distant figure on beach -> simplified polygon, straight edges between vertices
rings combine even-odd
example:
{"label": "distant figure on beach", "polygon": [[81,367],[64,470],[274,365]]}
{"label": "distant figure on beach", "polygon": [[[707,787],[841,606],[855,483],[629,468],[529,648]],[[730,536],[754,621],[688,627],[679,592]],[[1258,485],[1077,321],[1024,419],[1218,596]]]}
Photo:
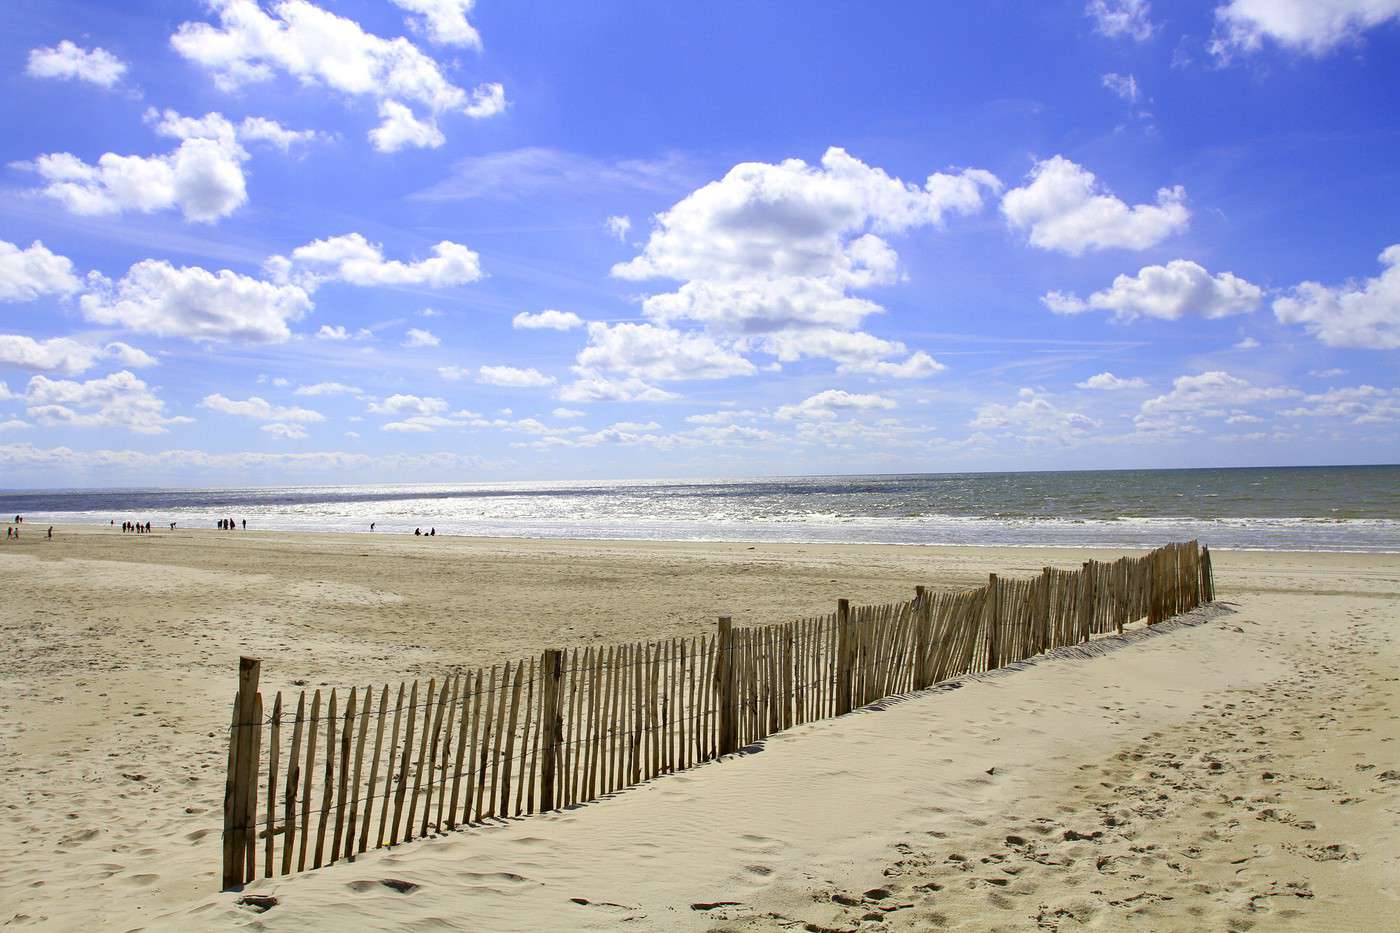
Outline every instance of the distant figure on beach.
{"label": "distant figure on beach", "polygon": [[47,538],[52,540],[53,534],[53,526],[49,526],[47,530]]}
{"label": "distant figure on beach", "polygon": [[421,536],[421,528],[415,528],[415,533],[414,531],[415,536]]}
{"label": "distant figure on beach", "polygon": [[176,529],[176,527],[177,523],[173,521],[169,523],[169,527],[172,531]]}
{"label": "distant figure on beach", "polygon": [[429,533],[430,536],[435,536],[436,532],[435,533],[435,528],[432,528]]}
{"label": "distant figure on beach", "polygon": [[246,530],[246,526],[247,524],[246,519],[241,520],[242,530]]}
{"label": "distant figure on beach", "polygon": [[370,526],[370,530],[373,532],[375,529],[376,522],[371,522]]}
{"label": "distant figure on beach", "polygon": [[146,533],[151,533],[152,529],[151,521],[146,523]]}
{"label": "distant figure on beach", "polygon": [[12,535],[12,528],[7,526],[6,533],[7,531],[7,540],[11,539]]}

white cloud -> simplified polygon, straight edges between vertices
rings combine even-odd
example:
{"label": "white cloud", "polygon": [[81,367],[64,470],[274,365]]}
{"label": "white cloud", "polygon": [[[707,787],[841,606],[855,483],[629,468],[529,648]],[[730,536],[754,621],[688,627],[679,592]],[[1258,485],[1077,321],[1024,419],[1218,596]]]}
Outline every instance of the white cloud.
{"label": "white cloud", "polygon": [[549,329],[563,331],[582,326],[584,322],[582,318],[572,312],[564,312],[548,309],[537,313],[521,312],[515,315],[512,320],[512,327],[516,329]]}
{"label": "white cloud", "polygon": [[623,215],[614,215],[607,218],[605,224],[608,231],[612,236],[621,242],[625,242],[627,236],[631,228],[632,224],[630,217]]}
{"label": "white cloud", "polygon": [[1339,377],[1346,374],[1347,370],[1340,368],[1328,368],[1324,369],[1310,370],[1308,375],[1315,378],[1324,379],[1329,379]]}
{"label": "white cloud", "polygon": [[224,270],[214,273],[199,267],[175,267],[165,261],[147,259],[134,264],[116,284],[98,275],[90,276],[90,290],[80,298],[80,306],[87,319],[103,324],[120,325],[134,331],[212,341],[280,342],[290,338],[289,322],[299,320],[313,305],[304,288],[292,284],[278,285]]}
{"label": "white cloud", "polygon": [[[279,0],[265,13],[254,0],[219,0],[212,6],[219,23],[184,22],[170,40],[177,53],[210,71],[220,88],[230,92],[249,84],[270,80],[280,70],[308,86],[322,85],[351,97],[367,97],[379,102],[384,123],[370,134],[376,146],[389,151],[407,145],[440,145],[437,117],[454,111],[477,119],[497,113],[505,106],[503,87],[487,83],[469,92],[448,80],[435,61],[405,38],[385,39],[366,32],[357,22],[327,11],[305,0]],[[462,36],[465,19],[456,22],[446,1],[411,0],[410,9],[423,15],[431,36]],[[430,134],[412,129],[409,123],[431,126]],[[415,105],[422,115],[411,113]]]}
{"label": "white cloud", "polygon": [[1306,281],[1293,288],[1290,295],[1274,300],[1273,309],[1278,320],[1286,324],[1301,324],[1307,332],[1327,346],[1373,349],[1400,349],[1400,243],[1384,249],[1378,258],[1384,269],[1379,276],[1359,282],[1350,281],[1338,286],[1326,286],[1316,282]]}
{"label": "white cloud", "polygon": [[595,157],[547,147],[523,147],[466,157],[455,162],[451,175],[410,196],[415,200],[446,202],[475,199],[480,197],[530,199],[575,195],[580,189],[596,193],[618,190],[640,190],[656,194],[668,194],[692,182],[694,171],[689,160],[675,154],[656,159],[626,159]]}
{"label": "white cloud", "polygon": [[686,416],[685,421],[689,423],[704,425],[722,425],[738,420],[744,420],[759,417],[760,413],[752,410],[723,410],[714,412],[695,414]]}
{"label": "white cloud", "polygon": [[1138,431],[1144,433],[1192,433],[1200,430],[1193,423],[1197,418],[1223,418],[1240,414],[1239,409],[1246,406],[1296,397],[1302,393],[1288,387],[1260,387],[1222,371],[1209,371],[1194,375],[1185,375],[1175,378],[1171,391],[1144,401],[1134,421]]}
{"label": "white cloud", "polygon": [[341,395],[358,395],[362,391],[357,387],[337,382],[323,382],[314,384],[303,385],[294,390],[294,395],[314,397]]}
{"label": "white cloud", "polygon": [[1320,56],[1343,44],[1357,41],[1364,32],[1379,25],[1400,20],[1400,0],[1230,0],[1215,8],[1216,28],[1210,45],[1211,51],[1222,59],[1228,59],[1234,51],[1256,52],[1269,40],[1291,51]]}
{"label": "white cloud", "polygon": [[479,368],[477,380],[486,384],[505,387],[527,388],[553,385],[556,381],[554,377],[546,375],[533,368],[518,368],[507,366],[483,366]]}
{"label": "white cloud", "polygon": [[1246,337],[1233,344],[1233,349],[1242,350],[1258,349],[1261,345],[1260,341],[1252,337]]}
{"label": "white cloud", "polygon": [[78,290],[80,283],[73,270],[73,263],[66,257],[53,253],[36,239],[27,249],[21,249],[15,244],[0,239],[0,300],[9,302],[28,301],[49,295],[66,295]]}
{"label": "white cloud", "polygon": [[564,419],[569,419],[583,417],[586,412],[562,407],[558,407],[552,410],[552,415],[557,418]]}
{"label": "white cloud", "polygon": [[1028,388],[1021,388],[1018,394],[1018,401],[1010,404],[990,402],[982,404],[968,425],[976,431],[999,431],[1016,435],[1022,441],[1035,444],[1072,442],[1100,426],[1098,421],[1077,411],[1059,408],[1043,394]]}
{"label": "white cloud", "polygon": [[[246,181],[242,165],[250,156],[240,143],[240,129],[216,112],[200,118],[184,117],[170,109],[163,112],[150,109],[145,116],[158,134],[181,140],[177,148],[168,154],[143,157],[104,153],[95,164],[89,164],[68,153],[40,154],[31,167],[46,183],[43,193],[64,205],[70,212],[81,215],[104,215],[130,211],[146,213],[178,208],[188,221],[212,222],[230,214],[247,201]],[[271,120],[252,118],[243,122],[244,138],[268,141],[283,147],[307,134],[288,130]]]}
{"label": "white cloud", "polygon": [[1131,321],[1140,316],[1176,321],[1189,313],[1212,319],[1253,311],[1263,298],[1263,289],[1229,272],[1212,275],[1197,263],[1186,260],[1174,260],[1164,265],[1143,266],[1136,276],[1118,275],[1109,288],[1095,292],[1085,301],[1072,294],[1051,291],[1041,301],[1056,314],[1078,314],[1092,309],[1110,312],[1117,321]]}
{"label": "white cloud", "polygon": [[1152,35],[1156,27],[1150,19],[1151,9],[1149,0],[1089,0],[1084,11],[1094,22],[1097,31],[1110,38],[1124,37],[1139,41],[1147,41]]}
{"label": "white cloud", "polygon": [[489,83],[480,85],[471,92],[468,105],[463,112],[474,118],[485,118],[495,115],[504,111],[508,104],[506,99],[503,85],[499,83]]}
{"label": "white cloud", "polygon": [[434,318],[443,316],[443,312],[430,307],[425,307],[418,312],[418,315],[425,318]]}
{"label": "white cloud", "polygon": [[1102,372],[1076,384],[1077,387],[1082,389],[1112,391],[1144,389],[1147,384],[1142,378],[1136,377],[1123,378],[1117,376],[1110,372]]}
{"label": "white cloud", "polygon": [[385,415],[437,415],[447,411],[448,403],[443,399],[435,397],[422,397],[410,394],[394,394],[379,402],[372,402],[368,408],[369,413]]}
{"label": "white cloud", "polygon": [[476,0],[391,0],[397,7],[417,15],[409,19],[410,23],[427,34],[430,40],[437,44],[465,46],[480,49],[482,42],[479,34],[465,16],[472,10]]}
{"label": "white cloud", "polygon": [[262,421],[291,422],[319,422],[325,420],[323,415],[313,410],[292,406],[286,407],[273,405],[261,397],[252,396],[245,400],[236,400],[217,393],[204,397],[200,403],[200,407],[225,414]]}
{"label": "white cloud", "polygon": [[881,235],[899,234],[920,226],[940,225],[948,214],[971,214],[982,207],[984,191],[999,191],[1000,183],[988,172],[972,169],[956,175],[935,173],[920,187],[898,180],[836,148],[830,148],[816,167],[795,159],[776,164],[742,162],[721,179],[701,187],[660,215],[640,256],[612,267],[613,276],[631,280],[666,278],[684,281],[678,291],[650,296],[643,305],[646,314],[659,322],[695,320],[720,333],[753,335],[810,327],[852,328],[880,306],[850,295],[848,291],[898,281],[897,256]]}
{"label": "white cloud", "polygon": [[439,148],[446,142],[446,138],[434,121],[417,119],[410,108],[395,101],[382,101],[379,106],[380,125],[369,132],[369,138],[376,149],[381,152],[390,153],[406,148]]}
{"label": "white cloud", "polygon": [[427,330],[416,328],[409,328],[406,332],[402,346],[406,348],[422,348],[439,346],[442,340]]}
{"label": "white cloud", "polygon": [[9,431],[27,429],[33,427],[29,424],[19,419],[8,419],[10,420],[0,421],[0,434]]}
{"label": "white cloud", "polygon": [[471,283],[483,277],[478,254],[462,244],[444,240],[432,246],[432,257],[408,262],[384,259],[382,245],[370,242],[358,232],[314,241],[293,250],[290,257],[274,256],[266,264],[276,280],[295,282],[311,289],[327,281],[340,281],[359,286],[383,286],[422,285],[439,288]]}
{"label": "white cloud", "polygon": [[560,389],[558,396],[561,401],[578,403],[601,402],[658,402],[671,400],[680,397],[675,393],[667,391],[634,377],[620,378],[610,378],[594,372],[582,371],[574,381]]}
{"label": "white cloud", "polygon": [[1029,245],[1077,256],[1087,251],[1114,248],[1145,249],[1186,228],[1191,214],[1185,205],[1185,190],[1180,186],[1158,189],[1156,203],[1130,206],[1102,187],[1093,173],[1060,155],[1036,163],[1030,173],[1028,185],[1007,191],[1000,209],[1013,229],[1027,231]]}
{"label": "white cloud", "polygon": [[733,350],[702,333],[686,332],[650,324],[621,324],[589,323],[588,328],[589,344],[577,356],[578,367],[585,370],[615,372],[645,380],[660,381],[718,379],[756,373],[756,367]]}
{"label": "white cloud", "polygon": [[348,340],[350,336],[345,327],[338,325],[333,326],[324,324],[320,326],[315,335],[316,338],[321,340],[342,341]]}
{"label": "white cloud", "polygon": [[53,47],[42,47],[29,50],[27,74],[33,77],[85,81],[108,89],[119,83],[128,66],[113,54],[99,47],[87,51],[66,38]]}
{"label": "white cloud", "polygon": [[897,406],[893,400],[876,394],[854,394],[843,390],[831,389],[813,395],[796,404],[781,406],[774,416],[780,420],[825,420],[837,418],[838,413],[893,409]]}
{"label": "white cloud", "polygon": [[1362,385],[1357,387],[1333,389],[1323,393],[1311,394],[1304,397],[1301,406],[1282,412],[1287,417],[1323,417],[1336,421],[1347,421],[1355,425],[1373,424],[1400,421],[1400,390],[1379,388],[1369,385]]}
{"label": "white cloud", "polygon": [[156,361],[149,354],[123,343],[115,342],[102,347],[63,337],[58,337],[40,340],[26,336],[0,334],[0,365],[41,372],[54,372],[66,375],[78,375],[105,359],[112,359],[126,366],[142,367],[154,365]]}
{"label": "white cloud", "polygon": [[291,440],[307,438],[308,434],[304,427],[299,424],[272,423],[261,425],[260,430],[281,438]]}
{"label": "white cloud", "polygon": [[142,368],[157,365],[157,360],[147,352],[120,341],[107,344],[104,349],[107,355],[113,358],[123,365],[129,367]]}
{"label": "white cloud", "polygon": [[1140,93],[1138,85],[1134,76],[1130,74],[1107,73],[1102,75],[1102,85],[1123,100],[1129,103],[1136,103]]}
{"label": "white cloud", "polygon": [[900,363],[878,360],[870,360],[842,363],[837,368],[837,373],[848,374],[864,374],[887,378],[906,379],[926,378],[947,370],[945,366],[934,359],[924,351],[916,351]]}
{"label": "white cloud", "polygon": [[454,366],[442,366],[437,369],[439,376],[444,379],[451,381],[457,381],[466,379],[470,377],[471,372],[470,368]]}
{"label": "white cloud", "polygon": [[102,378],[83,382],[50,379],[39,374],[30,380],[26,396],[27,410],[30,417],[46,426],[124,428],[136,433],[149,434],[166,433],[169,425],[193,422],[191,418],[165,416],[163,403],[140,378],[124,370]]}
{"label": "white cloud", "polygon": [[239,124],[238,137],[241,141],[266,143],[283,152],[288,152],[295,145],[309,143],[321,137],[315,130],[289,130],[276,121],[258,116],[246,118]]}

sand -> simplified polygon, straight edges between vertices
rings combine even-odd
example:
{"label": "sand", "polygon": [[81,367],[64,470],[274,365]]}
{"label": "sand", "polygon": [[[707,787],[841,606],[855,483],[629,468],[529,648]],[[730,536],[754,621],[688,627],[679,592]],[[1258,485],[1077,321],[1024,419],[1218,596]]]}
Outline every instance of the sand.
{"label": "sand", "polygon": [[1241,552],[1215,554],[1221,605],[1153,631],[1102,640],[1091,657],[1051,657],[770,737],[758,751],[659,779],[575,810],[448,834],[295,877],[254,883],[244,892],[277,898],[263,914],[217,890],[226,729],[238,654],[262,656],[264,690],[383,681],[516,657],[547,647],[709,631],[720,613],[751,623],[825,612],[840,595],[861,603],[906,598],[915,583],[952,587],[1115,555],[1078,550],[540,541],[197,531],[134,536],[104,529],[60,527],[51,543],[27,526],[24,540],[0,548],[5,662],[0,668],[0,807],[8,850],[0,860],[0,925],[57,929],[659,929],[1317,929],[1400,929],[1400,556]]}

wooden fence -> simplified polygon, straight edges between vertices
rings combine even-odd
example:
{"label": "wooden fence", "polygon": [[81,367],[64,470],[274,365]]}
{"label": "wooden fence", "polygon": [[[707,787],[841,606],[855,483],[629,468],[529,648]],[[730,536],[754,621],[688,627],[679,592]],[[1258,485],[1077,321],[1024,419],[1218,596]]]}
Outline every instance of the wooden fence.
{"label": "wooden fence", "polygon": [[280,691],[267,711],[258,688],[260,661],[241,658],[231,726],[224,812],[222,884],[225,888],[354,859],[359,853],[474,824],[566,807],[727,754],[794,725],[845,713],[876,700],[999,666],[1112,631],[1144,616],[1151,625],[1214,598],[1210,553],[1194,541],[1160,548],[1143,557],[1086,563],[1077,572],[1047,568],[1031,580],[990,578],[986,586],[961,592],[931,592],[920,586],[909,603],[852,607],[842,599],[833,614],[779,625],[742,628],[722,617],[714,634],[641,643],[544,651],[543,656],[391,687],[302,691],[286,704]]}

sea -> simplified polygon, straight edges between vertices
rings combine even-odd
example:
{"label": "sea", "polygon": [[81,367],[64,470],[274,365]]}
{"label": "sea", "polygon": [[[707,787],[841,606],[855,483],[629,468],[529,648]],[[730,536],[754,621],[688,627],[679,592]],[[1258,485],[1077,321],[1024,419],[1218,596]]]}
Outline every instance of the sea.
{"label": "sea", "polygon": [[156,526],[213,527],[220,517],[247,520],[249,529],[390,534],[433,529],[440,535],[765,542],[853,542],[931,545],[1150,547],[1166,541],[1197,538],[1214,548],[1375,552],[1400,552],[1400,465],[1369,466],[810,476],[712,480],[527,482],[412,485],[271,486],[242,488],[163,488],[0,490],[0,518],[20,514],[31,524],[151,521]]}

